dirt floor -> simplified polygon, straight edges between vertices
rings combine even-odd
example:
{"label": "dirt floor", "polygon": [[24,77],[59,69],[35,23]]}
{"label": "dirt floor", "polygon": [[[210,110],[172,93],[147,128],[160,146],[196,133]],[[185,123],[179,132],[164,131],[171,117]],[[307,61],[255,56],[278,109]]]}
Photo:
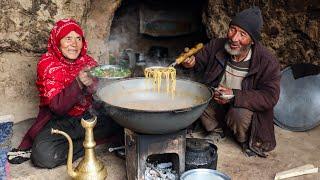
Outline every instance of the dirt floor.
{"label": "dirt floor", "polygon": [[[320,135],[320,126],[307,132],[291,132],[280,128],[276,126],[275,129],[276,130],[277,146],[275,150],[271,152],[267,158],[253,157],[246,157],[231,138],[227,138],[223,141],[216,144],[218,148],[218,164],[217,169],[231,176],[233,180],[272,180],[277,172],[283,171],[307,164],[312,164],[320,168],[320,143],[319,139]],[[31,162],[27,162],[19,165],[11,165],[11,179],[47,180],[56,179],[64,180],[69,178],[67,174],[65,165],[57,168],[49,170],[45,169],[39,169],[32,166]],[[125,161],[111,153],[107,152],[108,146],[104,145],[97,148],[98,157],[104,162],[109,174],[107,179],[114,180],[126,180],[125,165]],[[25,121],[15,125],[14,130],[13,145],[16,146],[31,123],[31,121]],[[320,180],[320,173],[292,178],[289,180]],[[74,167],[79,161],[79,160],[74,163]]]}
{"label": "dirt floor", "polygon": [[[268,158],[252,157],[246,157],[237,146],[232,139],[225,139],[227,140],[218,144],[218,165],[217,169],[227,174],[233,178],[231,179],[248,180],[263,180],[274,179],[275,173],[307,164],[312,164],[320,168],[320,143],[319,139],[320,135],[320,126],[307,132],[293,132],[285,130],[275,126],[277,145],[275,150],[269,153]],[[308,175],[292,178],[289,180],[320,180],[320,173]]]}

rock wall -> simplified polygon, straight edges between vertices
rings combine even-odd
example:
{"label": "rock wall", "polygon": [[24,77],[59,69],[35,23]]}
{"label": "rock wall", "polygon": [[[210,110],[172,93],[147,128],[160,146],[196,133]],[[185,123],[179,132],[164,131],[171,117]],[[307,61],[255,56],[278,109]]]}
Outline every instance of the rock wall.
{"label": "rock wall", "polygon": [[114,14],[116,10],[121,4],[121,0],[91,0],[92,4],[89,11],[86,23],[83,26],[86,33],[86,37],[88,41],[88,53],[96,59],[100,63],[104,64],[109,62],[109,53],[108,49],[109,49],[108,45],[107,40],[109,36],[112,22]]}
{"label": "rock wall", "polygon": [[109,35],[113,14],[120,4],[120,0],[97,0],[93,1],[87,0],[14,0],[10,1],[0,0],[1,13],[0,20],[0,116],[10,114],[14,115],[16,122],[32,117],[36,117],[38,110],[38,93],[35,86],[36,72],[36,65],[41,54],[46,52],[47,41],[51,29],[56,21],[63,18],[73,18],[79,22],[85,31],[86,37],[89,41],[89,53],[99,61],[101,56],[103,57],[106,46],[105,40]]}
{"label": "rock wall", "polygon": [[238,12],[253,5],[260,6],[264,20],[264,24],[262,32],[262,43],[268,47],[275,54],[276,54],[283,68],[284,67],[291,64],[303,62],[320,65],[320,3],[316,0],[281,0],[277,1],[273,0],[263,0],[257,1],[253,0],[245,1],[223,0],[209,0],[208,5],[203,14],[203,21],[208,28],[208,35],[211,37],[224,37],[231,19],[230,18]]}
{"label": "rock wall", "polygon": [[44,0],[14,0],[10,1],[2,0],[0,2],[1,7],[0,28],[0,52],[23,52],[42,53],[46,51],[46,44],[48,37],[48,35],[55,21],[62,18],[71,17],[81,22],[85,21],[87,10],[90,6],[90,0],[56,0],[52,1]]}
{"label": "rock wall", "polygon": [[[1,13],[0,20],[0,115],[13,114],[16,122],[32,117],[36,116],[38,109],[38,102],[37,91],[34,83],[36,78],[36,65],[40,55],[46,51],[47,39],[54,22],[62,18],[71,17],[77,20],[81,25],[84,28],[89,47],[89,52],[99,63],[108,63],[108,41],[113,17],[116,10],[121,4],[121,0],[14,0],[10,1],[4,0],[0,0]],[[262,10],[264,18],[263,38],[262,43],[264,44],[277,55],[283,67],[289,64],[300,62],[309,62],[320,65],[320,21],[320,3],[316,0],[262,0],[258,1],[252,0],[247,1],[233,0],[208,0],[204,7],[203,18],[203,22],[207,28],[207,33],[209,37],[220,37],[225,36],[231,16],[243,9],[252,5],[258,5]]]}

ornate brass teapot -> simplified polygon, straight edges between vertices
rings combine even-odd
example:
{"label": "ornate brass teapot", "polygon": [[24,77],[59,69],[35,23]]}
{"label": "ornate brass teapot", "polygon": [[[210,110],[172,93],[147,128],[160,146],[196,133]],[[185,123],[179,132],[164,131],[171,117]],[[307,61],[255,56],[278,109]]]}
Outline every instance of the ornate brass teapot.
{"label": "ornate brass teapot", "polygon": [[102,162],[97,159],[94,152],[94,148],[96,145],[93,134],[93,129],[96,124],[97,120],[97,116],[94,116],[94,118],[87,120],[81,119],[81,123],[82,125],[85,129],[85,139],[83,143],[83,145],[85,149],[85,153],[83,158],[75,169],[75,171],[72,167],[73,151],[73,144],[72,140],[68,134],[62,131],[60,131],[56,129],[52,129],[51,131],[52,135],[53,133],[60,134],[66,137],[68,141],[69,145],[68,157],[67,162],[67,169],[68,173],[73,179],[82,180],[87,180],[91,179],[100,180],[105,179],[107,176],[107,170],[104,166]]}

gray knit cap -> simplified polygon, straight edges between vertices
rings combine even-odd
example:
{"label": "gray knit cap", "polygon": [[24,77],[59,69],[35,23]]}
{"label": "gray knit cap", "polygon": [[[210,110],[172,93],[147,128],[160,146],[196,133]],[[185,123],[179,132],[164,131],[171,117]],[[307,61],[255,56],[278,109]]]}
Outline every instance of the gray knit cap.
{"label": "gray knit cap", "polygon": [[259,7],[255,6],[252,7],[247,9],[246,9],[236,14],[237,15],[233,17],[231,22],[230,25],[235,25],[240,27],[246,31],[251,37],[254,41],[259,41],[261,38],[260,32],[262,28],[263,24],[263,19]]}

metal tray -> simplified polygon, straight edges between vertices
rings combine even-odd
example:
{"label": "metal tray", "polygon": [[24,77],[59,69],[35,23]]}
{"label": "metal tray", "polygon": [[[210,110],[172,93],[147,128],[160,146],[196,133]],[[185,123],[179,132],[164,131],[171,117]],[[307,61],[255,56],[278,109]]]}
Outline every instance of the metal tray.
{"label": "metal tray", "polygon": [[298,79],[294,79],[291,67],[288,67],[282,71],[282,75],[280,85],[280,97],[278,102],[275,107],[274,111],[275,117],[274,122],[282,128],[293,131],[304,131],[309,130],[315,127],[320,124],[320,91],[319,93],[320,85],[320,74],[307,76]]}
{"label": "metal tray", "polygon": [[231,178],[225,174],[220,172],[216,170],[208,169],[198,168],[200,169],[195,169],[189,170],[185,172],[181,175],[180,180],[231,180]]}

